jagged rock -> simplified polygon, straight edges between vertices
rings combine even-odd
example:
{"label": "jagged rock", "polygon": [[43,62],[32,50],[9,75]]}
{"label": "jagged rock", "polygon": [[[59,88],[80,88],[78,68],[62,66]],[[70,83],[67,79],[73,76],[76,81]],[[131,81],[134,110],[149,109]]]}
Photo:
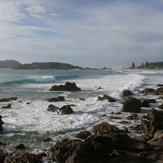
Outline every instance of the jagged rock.
{"label": "jagged rock", "polygon": [[2,106],[2,108],[11,108],[11,104],[6,105],[8,106]]}
{"label": "jagged rock", "polygon": [[123,96],[129,96],[134,94],[129,90],[125,89],[127,90],[123,90],[122,94],[123,92]]}
{"label": "jagged rock", "polygon": [[2,126],[4,122],[2,120],[2,116],[0,114],[0,132],[4,131],[3,130],[3,126]]}
{"label": "jagged rock", "polygon": [[70,105],[64,105],[64,106],[60,108],[60,112],[62,115],[67,114],[72,114],[73,112],[73,110]]}
{"label": "jagged rock", "polygon": [[17,146],[16,145],[15,149],[24,149],[27,148],[23,145],[25,144],[21,144]]}
{"label": "jagged rock", "polygon": [[134,113],[132,114],[126,118],[128,119],[126,120],[134,120],[138,118],[138,115]]}
{"label": "jagged rock", "polygon": [[148,143],[152,146],[157,150],[163,150],[163,130],[158,130],[155,134],[153,138],[146,143]]}
{"label": "jagged rock", "polygon": [[88,131],[82,131],[80,132],[77,134],[76,133],[76,137],[81,139],[85,139],[92,134]]}
{"label": "jagged rock", "polygon": [[64,85],[55,85],[51,87],[50,91],[80,91],[82,90],[78,87],[77,87],[75,83],[66,82],[66,84]]}
{"label": "jagged rock", "polygon": [[59,110],[60,109],[52,104],[50,104],[47,109],[47,111],[49,111],[54,112]]}
{"label": "jagged rock", "polygon": [[0,102],[9,102],[13,100],[17,100],[17,97],[12,97],[8,98],[4,98],[0,99]]}
{"label": "jagged rock", "polygon": [[108,102],[116,102],[116,100],[110,96],[104,94],[102,97],[100,96],[99,95],[97,100],[99,101],[108,100]]}
{"label": "jagged rock", "polygon": [[147,113],[147,115],[142,118],[141,121],[141,127],[142,125],[143,132],[147,138],[153,138],[154,135],[157,130],[163,130],[163,111],[159,110],[152,109],[151,111]]}
{"label": "jagged rock", "polygon": [[141,107],[149,107],[150,106],[149,101],[148,99],[141,99],[140,102],[141,103]]}
{"label": "jagged rock", "polygon": [[39,163],[43,162],[41,160],[43,156],[47,156],[46,155],[45,153],[38,154],[26,153],[10,153],[12,154],[8,154],[5,159],[4,162],[5,163]]}
{"label": "jagged rock", "polygon": [[163,109],[163,103],[157,108],[162,109]]}
{"label": "jagged rock", "polygon": [[48,102],[52,102],[65,101],[65,98],[63,96],[60,96],[56,97],[47,99]]}
{"label": "jagged rock", "polygon": [[141,104],[140,99],[137,99],[133,97],[130,97],[126,98],[126,100],[122,102],[123,106],[122,108],[122,112],[135,112],[139,113],[141,109],[140,106],[141,108]]}

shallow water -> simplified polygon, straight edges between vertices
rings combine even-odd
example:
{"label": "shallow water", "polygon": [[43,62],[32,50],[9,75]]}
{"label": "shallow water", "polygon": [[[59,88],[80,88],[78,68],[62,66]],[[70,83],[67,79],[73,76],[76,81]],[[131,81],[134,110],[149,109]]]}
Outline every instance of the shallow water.
{"label": "shallow water", "polygon": [[[0,98],[9,97],[18,97],[18,100],[10,102],[0,103],[0,107],[4,106],[11,102],[13,108],[9,109],[0,108],[0,115],[2,115],[4,123],[4,130],[0,135],[0,141],[8,144],[0,148],[9,150],[13,150],[16,145],[23,143],[27,148],[27,150],[34,152],[39,152],[44,149],[48,148],[58,140],[67,137],[73,137],[78,132],[82,130],[91,129],[92,126],[102,121],[106,121],[121,128],[127,128],[138,123],[136,120],[128,121],[125,119],[131,113],[122,113],[118,116],[111,113],[121,112],[122,105],[121,103],[124,98],[122,94],[123,89],[128,89],[132,91],[136,97],[143,98],[137,91],[142,89],[145,87],[155,88],[158,83],[163,84],[163,71],[129,71],[107,70],[20,70],[0,69]],[[82,91],[76,92],[53,92],[49,91],[52,85],[64,84],[68,81],[77,83],[75,84],[82,89]],[[61,115],[56,112],[48,112],[47,108],[50,103],[58,107],[69,104],[73,104],[76,106],[72,106],[74,113],[70,115]],[[117,102],[111,103],[104,101],[97,101],[97,96],[106,94],[111,96],[117,100]],[[67,101],[59,102],[46,102],[47,98],[57,97],[58,96],[64,96]],[[142,108],[142,113],[138,113],[141,115],[153,108],[157,108],[161,101],[157,100],[158,104],[151,104],[151,108]],[[42,141],[49,137],[53,138],[51,142],[46,142]],[[110,118],[110,116],[116,116],[120,118]],[[125,124],[119,123],[122,121],[127,121]],[[131,135],[138,134],[130,131]],[[78,100],[83,97],[85,101]],[[105,114],[108,116],[100,116]],[[147,97],[152,98],[152,95]]]}

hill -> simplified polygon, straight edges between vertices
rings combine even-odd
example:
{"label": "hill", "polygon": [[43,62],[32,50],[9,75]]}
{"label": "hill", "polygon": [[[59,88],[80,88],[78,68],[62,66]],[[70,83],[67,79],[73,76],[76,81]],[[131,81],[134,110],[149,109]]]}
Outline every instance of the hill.
{"label": "hill", "polygon": [[40,62],[32,62],[34,63],[26,64],[21,64],[15,67],[15,69],[60,69],[64,70],[71,69],[83,69],[83,68],[78,66],[74,66],[70,64],[57,62],[42,62],[44,63]]}
{"label": "hill", "polygon": [[5,61],[0,61],[0,68],[13,68],[18,66],[22,64],[15,60],[3,60]]}

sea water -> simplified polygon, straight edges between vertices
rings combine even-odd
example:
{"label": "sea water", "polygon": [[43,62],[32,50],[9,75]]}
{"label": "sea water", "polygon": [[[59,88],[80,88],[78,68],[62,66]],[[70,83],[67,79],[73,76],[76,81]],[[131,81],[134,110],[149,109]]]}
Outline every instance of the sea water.
{"label": "sea water", "polygon": [[[150,71],[104,70],[26,70],[4,69],[0,69],[0,98],[17,97],[18,100],[10,102],[0,102],[0,114],[3,118],[4,124],[3,123],[4,131],[0,135],[0,142],[7,143],[5,146],[1,146],[2,149],[12,151],[16,145],[22,143],[26,146],[27,150],[36,153],[46,149],[55,144],[55,142],[64,138],[73,138],[77,132],[84,130],[91,130],[94,125],[103,121],[107,121],[109,123],[117,126],[122,129],[129,128],[129,126],[135,125],[139,122],[137,120],[127,121],[126,118],[131,113],[123,113],[116,115],[119,118],[109,118],[115,116],[113,113],[121,112],[122,106],[121,102],[125,99],[122,95],[123,90],[128,89],[134,93],[134,97],[143,98],[143,95],[139,94],[137,90],[142,90],[147,87],[156,88],[156,84],[163,84],[163,71]],[[67,82],[75,82],[77,86],[81,88],[83,91],[73,92],[58,91],[56,92],[48,90],[54,85],[64,84]],[[75,113],[68,115],[61,115],[56,112],[50,112],[46,110],[50,104],[60,107],[73,104],[72,108]],[[106,94],[116,99],[116,102],[112,103],[107,101],[97,101],[98,96]],[[161,100],[157,100],[157,104],[151,104],[151,108],[142,108],[140,115],[147,112],[152,108],[158,108],[158,105],[161,104]],[[67,100],[60,102],[49,102],[45,99],[62,96]],[[10,103],[12,107],[7,109],[2,107]],[[47,143],[44,140],[49,137],[53,140]],[[128,134],[138,134],[131,130]],[[153,98],[153,96],[148,96],[148,98]],[[127,123],[120,123],[123,121]]]}

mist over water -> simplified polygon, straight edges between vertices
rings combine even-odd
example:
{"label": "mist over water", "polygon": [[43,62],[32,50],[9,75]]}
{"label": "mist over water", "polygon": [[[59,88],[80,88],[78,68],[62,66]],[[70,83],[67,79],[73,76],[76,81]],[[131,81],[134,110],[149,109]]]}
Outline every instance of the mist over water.
{"label": "mist over water", "polygon": [[[122,107],[121,101],[123,100],[122,91],[125,89],[130,89],[136,97],[138,94],[137,90],[142,89],[148,85],[151,87],[155,88],[157,83],[163,83],[163,72],[153,71],[129,71],[107,70],[20,70],[0,69],[0,98],[11,97],[18,97],[18,101],[7,102],[0,103],[0,114],[3,118],[4,124],[4,130],[0,135],[0,140],[9,143],[5,148],[12,150],[16,144],[24,143],[27,146],[29,151],[37,152],[40,150],[47,148],[56,141],[65,137],[73,137],[76,132],[92,128],[92,126],[102,121],[106,121],[121,128],[129,127],[118,123],[131,113],[123,113],[120,115],[121,119],[110,119],[109,116],[114,112],[120,112]],[[76,92],[52,92],[48,90],[54,85],[64,84],[68,81],[77,83],[75,84],[82,89],[82,91]],[[50,112],[46,110],[50,104],[60,107],[66,105],[75,104],[72,107],[74,113],[70,115],[61,115],[56,112]],[[107,101],[97,101],[97,96],[106,94],[116,99],[118,101],[114,103],[110,103]],[[60,96],[64,96],[67,101],[59,102],[47,102],[47,98],[57,97]],[[51,136],[53,140],[50,144],[42,141]],[[11,103],[12,107],[11,109],[5,109],[1,107],[9,103]],[[107,114],[108,116],[102,117],[103,114]],[[81,98],[85,99],[84,101],[78,100]],[[144,112],[149,109],[144,108]],[[136,122],[131,121],[131,125]],[[150,107],[155,107],[154,105]]]}

